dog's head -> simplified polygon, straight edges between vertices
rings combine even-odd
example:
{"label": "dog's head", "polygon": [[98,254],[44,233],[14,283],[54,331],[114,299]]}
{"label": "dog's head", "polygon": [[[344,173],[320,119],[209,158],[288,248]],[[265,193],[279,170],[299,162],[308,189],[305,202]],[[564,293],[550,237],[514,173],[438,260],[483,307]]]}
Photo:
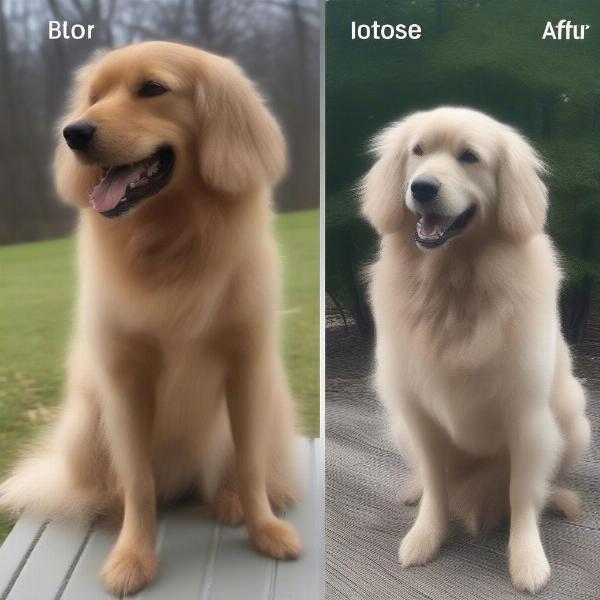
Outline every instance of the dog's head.
{"label": "dog's head", "polygon": [[58,192],[64,200],[82,207],[90,206],[106,217],[121,216],[147,199],[167,196],[169,191],[187,192],[199,182],[219,194],[240,195],[275,183],[285,171],[285,146],[279,127],[242,71],[229,60],[186,46],[163,42],[147,42],[98,55],[77,73],[69,113],[61,124],[55,171]]}
{"label": "dog's head", "polygon": [[363,180],[362,188],[363,214],[381,234],[392,233],[402,228],[408,218],[414,229],[414,239],[419,248],[430,249],[445,246],[451,239],[484,233],[499,233],[517,241],[524,240],[543,229],[547,210],[546,188],[540,177],[544,170],[544,165],[530,145],[515,130],[471,109],[445,107],[412,115],[386,129],[375,138],[373,148],[378,160]]}

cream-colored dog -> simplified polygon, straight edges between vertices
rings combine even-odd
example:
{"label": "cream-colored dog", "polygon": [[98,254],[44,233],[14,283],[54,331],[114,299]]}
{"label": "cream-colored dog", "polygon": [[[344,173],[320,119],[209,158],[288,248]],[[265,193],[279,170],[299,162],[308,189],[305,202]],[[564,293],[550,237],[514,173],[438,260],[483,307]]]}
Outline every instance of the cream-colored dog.
{"label": "cream-colored dog", "polygon": [[271,230],[271,188],[284,172],[286,148],[278,126],[243,73],[231,61],[185,46],[158,41],[123,48],[99,57],[79,72],[68,116],[64,120],[56,162],[56,183],[62,199],[80,208],[79,251],[81,290],[69,364],[67,398],[59,421],[45,445],[17,467],[13,475],[0,487],[0,508],[88,518],[99,513],[115,513],[124,517],[120,534],[101,575],[107,588],[116,595],[135,593],[155,576],[155,506],[194,489],[209,505],[217,518],[232,525],[245,521],[256,548],[275,558],[291,558],[299,555],[302,545],[294,528],[274,515],[297,497],[292,405],[278,352],[279,279],[277,254]]}
{"label": "cream-colored dog", "polygon": [[471,532],[496,525],[503,516],[510,514],[509,567],[514,586],[533,593],[546,585],[551,571],[542,546],[538,523],[541,510],[547,501],[569,514],[577,511],[578,501],[575,493],[550,485],[554,477],[564,473],[587,447],[591,431],[586,417],[584,389],[572,373],[570,353],[560,331],[557,297],[561,275],[552,243],[544,231],[548,194],[540,177],[545,167],[530,145],[514,130],[481,113],[463,108],[441,108],[412,115],[384,130],[373,142],[377,161],[365,178],[362,186],[363,213],[382,236],[380,256],[371,271],[371,295],[377,330],[377,389],[391,416],[391,425],[401,451],[415,472],[415,482],[407,500],[420,501],[416,522],[400,544],[399,558],[404,567],[430,562],[445,540],[449,515],[463,517]]}

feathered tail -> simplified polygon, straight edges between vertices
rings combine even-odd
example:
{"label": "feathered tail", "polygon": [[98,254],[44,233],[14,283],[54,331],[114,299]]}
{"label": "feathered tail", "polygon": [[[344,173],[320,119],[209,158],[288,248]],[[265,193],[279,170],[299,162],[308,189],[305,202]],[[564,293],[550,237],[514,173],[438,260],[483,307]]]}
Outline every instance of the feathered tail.
{"label": "feathered tail", "polygon": [[101,493],[97,490],[83,488],[75,482],[63,457],[60,453],[47,450],[45,453],[36,453],[22,460],[15,468],[10,476],[0,484],[0,510],[16,516],[26,512],[49,518],[65,517],[85,522],[106,508]]}

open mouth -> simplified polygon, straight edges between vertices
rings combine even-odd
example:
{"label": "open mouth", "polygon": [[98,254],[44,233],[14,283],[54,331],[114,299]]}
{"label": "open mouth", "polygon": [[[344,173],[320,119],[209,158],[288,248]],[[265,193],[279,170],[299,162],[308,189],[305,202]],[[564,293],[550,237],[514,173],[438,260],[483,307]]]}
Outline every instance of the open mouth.
{"label": "open mouth", "polygon": [[473,204],[463,212],[456,217],[450,217],[444,216],[434,213],[417,213],[417,222],[415,236],[415,241],[420,245],[426,248],[434,248],[442,245],[463,231],[472,218],[477,207]]}
{"label": "open mouth", "polygon": [[108,218],[118,217],[126,213],[143,200],[155,195],[166,186],[170,179],[173,170],[175,156],[173,150],[169,147],[163,147],[150,156],[138,162],[126,165],[116,165],[103,167],[101,180],[96,184],[89,197],[92,207],[99,213]]}

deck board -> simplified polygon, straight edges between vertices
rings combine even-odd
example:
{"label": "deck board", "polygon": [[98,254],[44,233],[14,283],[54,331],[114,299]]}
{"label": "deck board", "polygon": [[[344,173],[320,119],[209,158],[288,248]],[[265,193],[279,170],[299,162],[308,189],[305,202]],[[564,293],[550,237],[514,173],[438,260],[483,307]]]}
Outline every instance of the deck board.
{"label": "deck board", "polygon": [[0,548],[0,599],[5,600],[21,572],[38,541],[46,526],[45,522],[38,519],[28,518],[22,518],[17,523],[12,530],[11,534]]}
{"label": "deck board", "polygon": [[298,560],[299,564],[288,562],[280,562],[277,566],[278,570],[272,595],[273,600],[294,600],[298,597],[292,594],[297,590],[307,588],[315,591],[315,598],[324,598],[324,539],[322,534],[324,518],[324,477],[310,477],[310,470],[314,469],[317,473],[324,473],[324,456],[318,446],[314,445],[309,449],[310,455],[305,463],[307,487],[305,491],[307,501],[292,509],[289,515],[289,520],[297,527],[298,531],[304,532],[304,552]]}
{"label": "deck board", "polygon": [[213,577],[207,592],[207,597],[213,600],[228,600],[232,598],[260,598],[271,599],[272,582],[277,570],[278,562],[273,560],[266,560],[257,553],[248,551],[250,543],[247,536],[240,528],[222,528],[222,534],[215,559],[213,571]]}
{"label": "deck board", "polygon": [[60,600],[104,600],[114,599],[98,582],[98,575],[102,566],[115,539],[114,533],[99,529],[94,529],[70,577],[63,590]]}
{"label": "deck board", "polygon": [[88,529],[70,524],[57,522],[50,522],[45,528],[22,568],[7,596],[7,600],[38,600],[51,590],[56,594],[68,577],[73,565],[77,560],[88,535]]}
{"label": "deck board", "polygon": [[[319,439],[301,441],[306,473],[306,490],[302,502],[284,517],[296,525],[306,547],[302,559],[286,562],[269,559],[254,551],[244,527],[234,528],[223,526],[203,517],[194,508],[182,507],[160,514],[157,529],[157,551],[160,563],[159,575],[153,584],[133,597],[139,600],[228,600],[239,597],[275,600],[313,600],[323,597],[323,445]],[[116,532],[97,525],[88,528],[60,522],[46,522],[22,517],[0,549],[0,600],[107,600],[114,598],[104,590],[98,579],[100,569],[116,537]]]}

